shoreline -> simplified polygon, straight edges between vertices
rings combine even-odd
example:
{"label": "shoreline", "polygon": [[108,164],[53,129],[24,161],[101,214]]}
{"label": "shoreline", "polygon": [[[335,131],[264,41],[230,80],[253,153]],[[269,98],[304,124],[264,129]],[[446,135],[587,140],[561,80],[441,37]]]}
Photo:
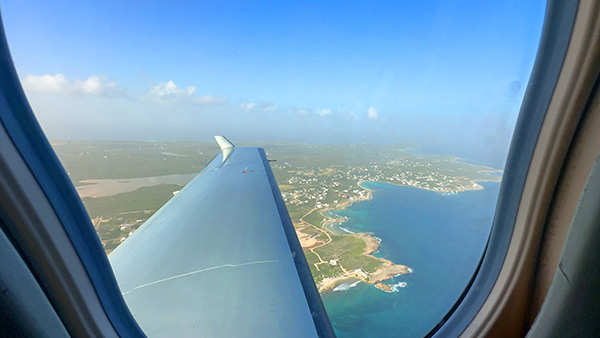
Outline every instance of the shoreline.
{"label": "shoreline", "polygon": [[341,224],[349,220],[347,218],[340,222],[340,218],[333,218],[324,214],[329,211],[335,212],[337,210],[345,210],[353,204],[363,201],[367,201],[372,199],[373,191],[361,184],[370,182],[387,184],[400,187],[410,187],[435,192],[441,194],[454,194],[467,191],[484,190],[485,188],[477,183],[480,182],[489,182],[500,183],[500,181],[488,180],[483,180],[473,181],[477,185],[469,188],[465,188],[462,190],[439,191],[428,188],[403,184],[400,184],[388,182],[371,180],[361,180],[356,183],[358,187],[366,191],[366,196],[361,196],[353,200],[350,200],[339,203],[334,207],[324,208],[318,212],[325,218],[323,225],[331,226],[331,224],[339,222]]}
{"label": "shoreline", "polygon": [[[489,179],[477,180],[473,180],[473,185],[469,187],[462,186],[461,189],[450,189],[441,191],[425,187],[418,186],[405,184],[400,184],[391,182],[372,180],[362,180],[356,183],[358,186],[363,189],[368,191],[369,196],[372,192],[369,188],[362,186],[362,183],[370,182],[387,184],[400,187],[408,187],[425,190],[442,194],[456,194],[462,192],[480,190],[486,189],[478,183],[483,182],[487,182],[500,183],[503,176],[498,176],[499,180]],[[348,206],[355,202],[356,201],[352,201]],[[339,210],[339,208],[335,208],[337,209],[332,210]]]}
{"label": "shoreline", "polygon": [[[382,266],[372,273],[366,273],[359,268],[360,272],[356,271],[347,271],[343,274],[337,276],[324,278],[317,286],[319,293],[331,292],[337,287],[346,283],[351,283],[362,282],[373,285],[379,289],[386,292],[391,292],[393,286],[381,282],[395,278],[400,275],[411,273],[414,270],[405,265],[396,264],[389,260],[372,255],[378,252],[382,240],[371,233],[351,233],[350,230],[343,231],[344,235],[360,237],[365,243],[365,249],[362,254],[375,258],[381,262]],[[379,181],[371,181],[361,180],[356,183],[358,187],[366,192],[364,196],[360,196],[355,199],[345,201],[334,206],[318,211],[324,218],[322,226],[325,231],[331,231],[335,233],[333,224],[337,223],[338,228],[342,224],[348,221],[348,218],[333,218],[326,214],[328,211],[345,210],[353,204],[358,202],[371,200],[373,197],[373,191],[361,184],[368,182],[382,183],[404,187],[409,187],[426,190],[442,194],[455,194],[460,192],[486,189],[477,182],[499,182],[492,180],[488,180],[474,181],[473,187],[462,187],[462,190],[456,190],[440,191],[423,187]]]}
{"label": "shoreline", "polygon": [[[382,266],[372,273],[367,274],[361,269],[346,272],[342,275],[326,278],[317,284],[319,293],[331,292],[337,287],[343,284],[352,282],[353,283],[358,281],[373,285],[379,289],[387,292],[388,285],[381,282],[383,282],[401,275],[411,273],[413,270],[409,267],[405,265],[398,265],[389,260],[383,258],[372,256],[372,254],[378,250],[380,241],[374,237],[366,233],[353,234],[373,242],[364,249],[363,255],[368,255],[375,258],[381,262]],[[372,244],[374,241],[375,245]]]}
{"label": "shoreline", "polygon": [[[374,258],[381,262],[382,266],[372,273],[367,274],[359,268],[360,271],[347,271],[342,275],[325,278],[317,285],[319,293],[330,292],[340,285],[346,283],[359,281],[373,285],[381,290],[385,291],[386,287],[381,282],[394,278],[400,275],[412,272],[412,270],[409,266],[395,264],[391,261],[383,258],[372,255],[378,251],[382,240],[371,233],[349,233],[344,235],[360,237],[365,243],[365,248],[362,255],[366,255]],[[330,228],[335,229],[331,224],[339,222],[340,218],[333,218],[323,213],[334,210],[344,210],[356,202],[371,200],[373,196],[372,190],[362,186],[361,184],[368,181],[361,181],[356,184],[362,189],[366,191],[365,195],[358,198],[340,203],[333,208],[328,208],[319,212],[325,219],[322,224],[324,229]],[[349,219],[345,219],[340,224],[345,222]]]}

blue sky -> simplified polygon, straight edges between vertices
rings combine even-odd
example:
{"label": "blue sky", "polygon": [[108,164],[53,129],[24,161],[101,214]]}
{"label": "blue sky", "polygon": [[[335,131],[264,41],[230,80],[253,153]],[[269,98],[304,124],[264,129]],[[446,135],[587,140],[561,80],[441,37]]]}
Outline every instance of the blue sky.
{"label": "blue sky", "polygon": [[3,1],[2,14],[13,58],[31,104],[50,139],[207,140],[216,133],[239,141],[363,142],[475,144],[488,142],[490,146],[506,148],[537,50],[545,8],[544,1],[391,1],[387,2],[281,1],[246,1],[236,4],[223,1],[104,1],[95,3],[64,1],[59,4],[42,1]]}

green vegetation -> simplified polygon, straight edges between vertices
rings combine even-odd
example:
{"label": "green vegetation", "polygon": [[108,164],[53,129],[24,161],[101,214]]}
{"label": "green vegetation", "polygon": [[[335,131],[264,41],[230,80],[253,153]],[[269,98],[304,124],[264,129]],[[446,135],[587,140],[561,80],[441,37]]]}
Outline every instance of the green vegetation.
{"label": "green vegetation", "polygon": [[343,235],[339,236],[332,236],[333,241],[326,246],[314,250],[325,260],[337,259],[343,266],[347,270],[353,270],[361,268],[366,271],[373,271],[381,266],[381,262],[373,257],[363,255],[365,248],[365,242],[359,237],[351,235]]}
{"label": "green vegetation", "polygon": [[305,216],[303,218],[304,221],[311,224],[316,226],[320,226],[322,222],[325,218],[319,211],[320,210],[313,210],[312,212]]}
{"label": "green vegetation", "polygon": [[314,235],[315,237],[322,234],[322,232],[316,228],[312,226],[306,226],[302,227],[302,232],[309,235]]}
{"label": "green vegetation", "polygon": [[215,142],[167,142],[85,141],[53,141],[52,146],[66,169],[71,179],[76,186],[81,185],[80,181],[87,179],[120,179],[156,176],[174,174],[188,174],[200,172],[220,150]]}
{"label": "green vegetation", "polygon": [[110,196],[94,198],[88,197],[84,197],[83,202],[93,222],[100,239],[106,251],[110,251],[120,244],[121,240],[127,237],[129,233],[135,231],[163,205],[173,196],[173,192],[181,189],[181,186],[160,184],[152,187],[143,187],[131,192],[123,193]]}
{"label": "green vegetation", "polygon": [[[341,275],[346,271],[352,271],[360,269],[366,272],[374,272],[383,265],[382,261],[372,256],[364,255],[365,247],[365,241],[356,235],[331,235],[332,241],[328,244],[313,250],[314,252],[307,253],[307,258],[311,267],[311,271],[317,282],[319,282],[324,278]],[[318,270],[315,264],[319,262],[317,254],[321,257],[322,261],[327,262],[324,264],[318,264]],[[335,260],[337,265],[332,265],[328,262]]]}
{"label": "green vegetation", "polygon": [[161,184],[156,186],[148,187],[142,187],[134,191],[110,196],[96,198],[88,197],[83,198],[84,204],[91,218],[102,217],[109,215],[115,215],[124,213],[139,212],[143,212],[147,210],[156,211],[172,197],[174,191],[182,190],[182,186]]}

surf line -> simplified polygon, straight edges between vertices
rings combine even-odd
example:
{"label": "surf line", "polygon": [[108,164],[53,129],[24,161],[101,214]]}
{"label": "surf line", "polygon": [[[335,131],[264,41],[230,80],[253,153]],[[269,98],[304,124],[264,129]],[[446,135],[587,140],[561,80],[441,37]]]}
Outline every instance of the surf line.
{"label": "surf line", "polygon": [[160,283],[179,278],[184,277],[195,274],[212,270],[223,268],[234,268],[238,267],[258,264],[273,263],[278,263],[278,260],[263,260],[261,261],[256,261],[244,263],[236,264],[226,264],[215,266],[181,274],[166,278],[158,280],[148,283],[140,285],[128,291],[122,293],[123,296],[133,291],[146,287]]}

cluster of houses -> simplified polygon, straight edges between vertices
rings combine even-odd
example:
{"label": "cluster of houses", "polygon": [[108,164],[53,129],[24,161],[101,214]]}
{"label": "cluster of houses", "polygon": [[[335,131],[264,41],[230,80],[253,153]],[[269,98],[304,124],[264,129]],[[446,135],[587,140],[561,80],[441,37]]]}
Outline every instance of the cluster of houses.
{"label": "cluster of houses", "polygon": [[[285,183],[297,188],[292,191],[281,194],[285,201],[293,205],[307,204],[313,201],[318,209],[329,207],[329,203],[323,203],[329,188],[339,187],[343,181],[357,182],[362,181],[377,181],[426,189],[444,193],[454,191],[461,191],[471,188],[471,182],[465,178],[453,177],[425,169],[432,166],[433,163],[410,160],[395,160],[387,162],[383,167],[375,162],[371,162],[369,167],[349,167],[345,170],[337,170],[330,168],[307,169],[288,171],[288,173],[297,174],[286,179]],[[333,190],[340,194],[339,198],[353,200],[364,196],[365,190],[349,188],[344,190]],[[315,188],[317,184],[323,185],[323,188]],[[302,188],[313,184],[313,187]],[[406,170],[409,168],[414,170]]]}

